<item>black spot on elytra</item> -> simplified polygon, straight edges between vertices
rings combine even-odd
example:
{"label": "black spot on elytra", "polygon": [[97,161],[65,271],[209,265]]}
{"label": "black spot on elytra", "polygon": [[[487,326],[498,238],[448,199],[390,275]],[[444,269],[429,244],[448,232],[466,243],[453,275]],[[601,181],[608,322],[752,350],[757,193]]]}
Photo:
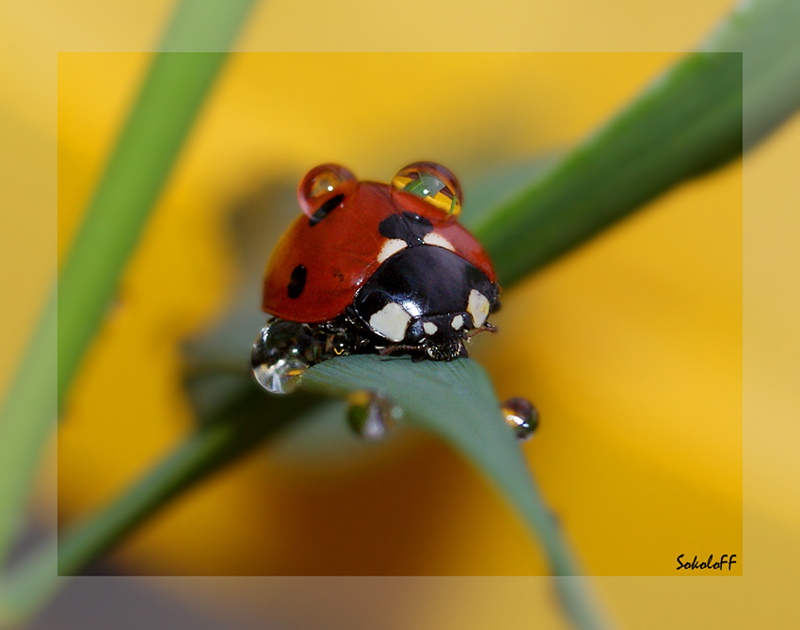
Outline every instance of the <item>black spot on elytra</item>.
{"label": "black spot on elytra", "polygon": [[401,215],[393,214],[382,221],[379,225],[379,231],[382,236],[391,239],[400,239],[406,242],[410,246],[423,244],[424,236],[433,230],[433,226],[429,220],[412,212],[404,211]]}
{"label": "black spot on elytra", "polygon": [[309,220],[309,225],[312,227],[316,225],[320,222],[342,202],[345,195],[339,194],[326,201],[317,209]]}
{"label": "black spot on elytra", "polygon": [[305,286],[307,275],[307,269],[302,265],[298,265],[293,269],[287,289],[289,298],[296,299],[302,294]]}

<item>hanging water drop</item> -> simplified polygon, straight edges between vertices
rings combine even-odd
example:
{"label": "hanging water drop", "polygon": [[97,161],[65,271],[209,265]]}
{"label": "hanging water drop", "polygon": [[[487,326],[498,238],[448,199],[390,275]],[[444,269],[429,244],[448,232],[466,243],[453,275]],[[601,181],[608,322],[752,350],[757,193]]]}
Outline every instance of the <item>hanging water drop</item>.
{"label": "hanging water drop", "polygon": [[537,410],[527,399],[520,397],[516,397],[506,400],[501,406],[501,411],[507,423],[512,429],[517,440],[521,442],[530,439],[537,427],[539,422],[539,415]]}
{"label": "hanging water drop", "polygon": [[251,357],[251,365],[255,378],[264,389],[274,394],[289,394],[299,386],[303,373],[313,362],[315,340],[308,332],[304,324],[277,319],[268,323],[259,333],[253,346]]}
{"label": "hanging water drop", "polygon": [[253,371],[256,379],[262,387],[268,391],[275,394],[289,394],[296,390],[300,383],[302,375],[308,366],[303,362],[293,358],[286,358],[271,364],[264,363],[253,367]]}
{"label": "hanging water drop", "polygon": [[349,425],[359,436],[368,440],[379,440],[387,435],[402,417],[403,413],[402,409],[394,404],[389,398],[382,394],[368,391],[362,391],[351,394],[348,400],[349,406],[347,417]]}

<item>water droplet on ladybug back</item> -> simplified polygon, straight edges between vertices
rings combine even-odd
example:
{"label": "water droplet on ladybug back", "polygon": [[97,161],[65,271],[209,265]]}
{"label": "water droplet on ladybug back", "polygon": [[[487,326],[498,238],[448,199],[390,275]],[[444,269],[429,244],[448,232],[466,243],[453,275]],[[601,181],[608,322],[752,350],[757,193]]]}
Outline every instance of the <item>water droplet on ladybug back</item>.
{"label": "water droplet on ladybug back", "polygon": [[314,361],[315,340],[307,332],[303,324],[281,320],[276,320],[267,324],[258,334],[251,353],[251,365],[255,378],[264,389],[275,394],[287,394],[296,390],[305,371]]}
{"label": "water droplet on ladybug back", "polygon": [[518,441],[526,441],[534,434],[539,422],[539,415],[537,410],[527,399],[520,397],[515,397],[509,399],[502,403],[501,407],[501,411],[507,423],[512,429]]}
{"label": "water droplet on ladybug back", "polygon": [[316,167],[307,173],[301,181],[298,188],[298,200],[304,213],[310,218],[318,221],[328,214],[356,189],[358,183],[353,173],[344,167],[336,164],[324,164]]}
{"label": "water droplet on ladybug back", "polygon": [[393,428],[398,420],[402,418],[403,413],[401,408],[396,406],[387,396],[379,393],[366,391],[352,393],[348,400],[349,406],[347,417],[349,425],[359,436],[368,440],[378,440],[386,436]]}
{"label": "water droplet on ladybug back", "polygon": [[416,162],[400,170],[392,180],[392,186],[397,190],[409,193],[421,198],[438,211],[440,218],[447,220],[455,220],[460,214],[463,201],[461,189],[456,176],[443,166],[433,162]]}

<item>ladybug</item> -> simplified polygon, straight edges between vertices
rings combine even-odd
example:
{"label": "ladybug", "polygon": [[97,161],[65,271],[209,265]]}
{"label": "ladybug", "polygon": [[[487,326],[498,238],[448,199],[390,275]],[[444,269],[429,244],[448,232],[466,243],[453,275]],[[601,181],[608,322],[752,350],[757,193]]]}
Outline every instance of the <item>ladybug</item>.
{"label": "ladybug", "polygon": [[499,288],[492,263],[479,243],[457,220],[464,199],[457,179],[447,168],[432,162],[416,162],[400,170],[389,184],[358,180],[348,169],[332,163],[318,166],[305,175],[298,187],[298,199],[303,211],[281,238],[268,263],[264,277],[262,309],[272,317],[258,335],[252,354],[252,367],[259,382],[270,391],[291,391],[306,367],[337,355],[362,353],[409,354],[416,360],[427,359],[447,361],[468,355],[463,342],[480,331],[496,331],[487,318],[499,308]]}

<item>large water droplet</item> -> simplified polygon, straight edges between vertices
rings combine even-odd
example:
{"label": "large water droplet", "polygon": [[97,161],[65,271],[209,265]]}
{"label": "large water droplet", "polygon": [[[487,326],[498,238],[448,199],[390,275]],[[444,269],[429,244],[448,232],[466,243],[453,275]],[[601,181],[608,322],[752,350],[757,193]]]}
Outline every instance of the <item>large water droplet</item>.
{"label": "large water droplet", "polygon": [[350,405],[347,416],[351,428],[360,436],[368,440],[379,440],[387,435],[402,417],[403,413],[402,409],[394,404],[389,398],[382,394],[368,391],[362,391],[351,394],[348,400]]}
{"label": "large water droplet", "polygon": [[316,342],[303,324],[281,320],[273,320],[260,331],[253,346],[251,357],[251,366],[256,379],[267,391],[277,394],[289,394],[298,387],[303,373],[313,362],[313,355]]}
{"label": "large water droplet", "polygon": [[515,397],[509,399],[502,403],[501,410],[505,418],[506,422],[512,429],[518,441],[526,441],[534,434],[539,422],[539,415],[537,410],[527,399],[520,397]]}
{"label": "large water droplet", "polygon": [[253,367],[253,372],[258,382],[268,391],[275,394],[288,394],[296,390],[300,383],[302,375],[309,365],[295,358],[282,359],[272,364],[263,364]]}
{"label": "large water droplet", "polygon": [[391,183],[395,189],[412,194],[423,199],[431,206],[437,210],[438,218],[446,220],[454,220],[459,216],[463,199],[460,186],[455,175],[442,165],[432,162],[416,162],[401,169],[394,177]]}

